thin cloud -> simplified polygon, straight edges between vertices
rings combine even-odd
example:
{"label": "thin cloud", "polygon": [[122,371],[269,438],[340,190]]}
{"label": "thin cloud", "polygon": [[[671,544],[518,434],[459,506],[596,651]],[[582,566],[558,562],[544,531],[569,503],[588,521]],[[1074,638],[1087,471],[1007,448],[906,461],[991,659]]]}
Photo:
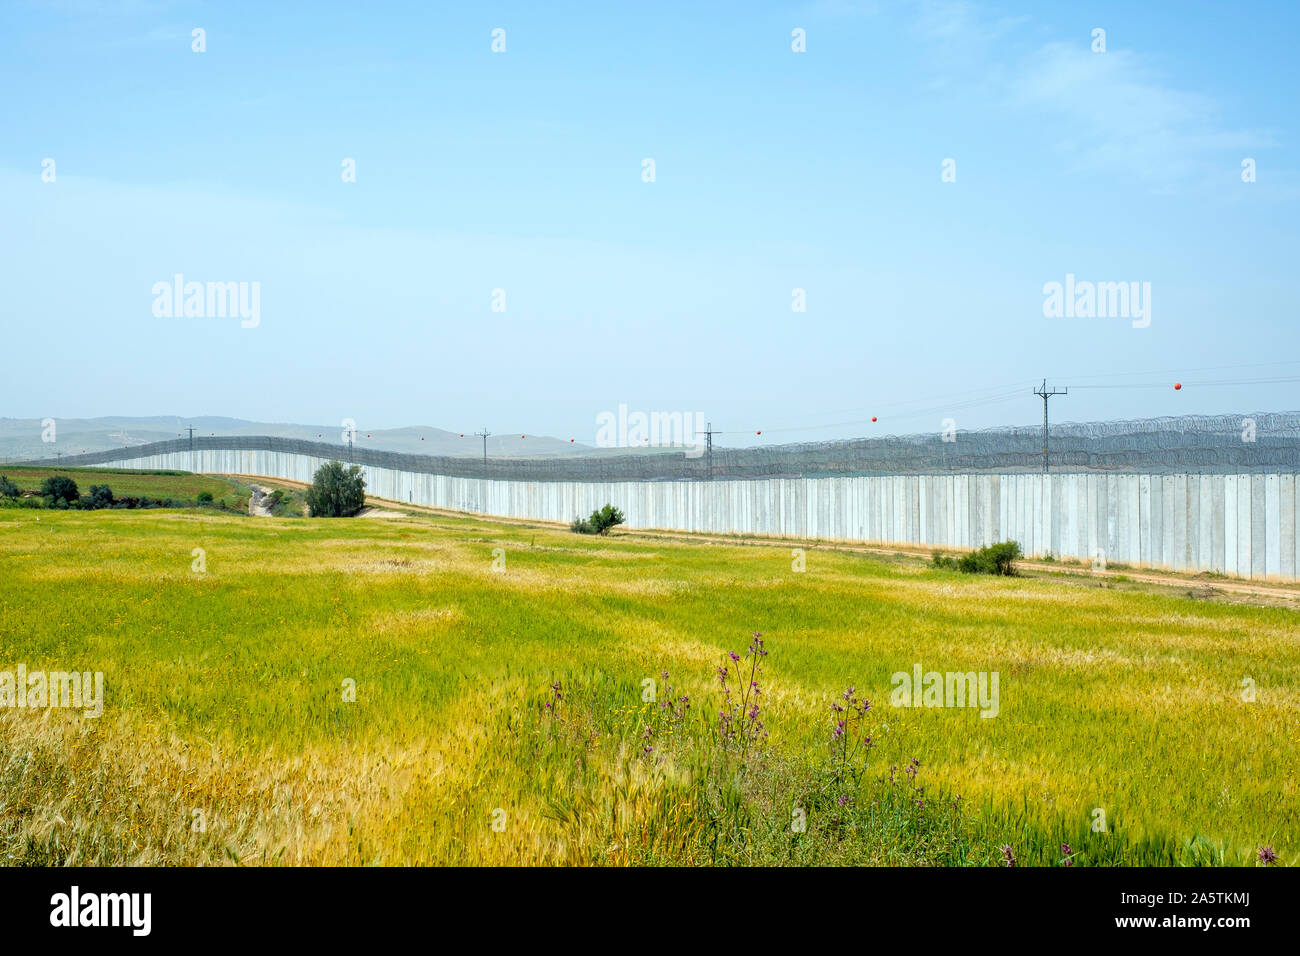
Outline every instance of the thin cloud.
{"label": "thin cloud", "polygon": [[1175,88],[1132,51],[1092,52],[1089,46],[1055,42],[1042,47],[1024,62],[1009,93],[1012,106],[1038,114],[1047,129],[1060,137],[1054,144],[1076,169],[1104,172],[1121,171],[1156,185],[1168,185],[1204,178],[1217,163],[1214,154],[1268,149],[1276,145],[1271,133],[1232,127],[1224,122],[1222,103],[1213,96]]}
{"label": "thin cloud", "polygon": [[996,61],[996,52],[1007,48],[1007,39],[1017,27],[1027,22],[1027,17],[1010,17],[993,15],[967,0],[922,0],[915,6],[916,14],[910,29],[927,52],[924,61],[935,75],[927,86],[932,89],[943,89],[958,85],[969,92],[974,86],[993,91],[1002,83],[1002,67]]}
{"label": "thin cloud", "polygon": [[[1026,17],[1007,17],[967,0],[921,0],[911,30],[929,49],[930,89],[958,88],[1040,125],[1043,137],[1061,156],[1064,167],[1074,172],[1118,175],[1160,191],[1220,187],[1236,178],[1241,158],[1279,145],[1271,131],[1238,127],[1225,119],[1227,110],[1220,97],[1177,87],[1151,64],[1151,58],[1128,49],[1093,53],[1090,36],[1081,36],[1076,43],[1048,42],[1021,56],[1015,51],[1026,49],[1015,31],[1028,22]],[[1275,198],[1295,198],[1294,176],[1287,170],[1274,171]]]}

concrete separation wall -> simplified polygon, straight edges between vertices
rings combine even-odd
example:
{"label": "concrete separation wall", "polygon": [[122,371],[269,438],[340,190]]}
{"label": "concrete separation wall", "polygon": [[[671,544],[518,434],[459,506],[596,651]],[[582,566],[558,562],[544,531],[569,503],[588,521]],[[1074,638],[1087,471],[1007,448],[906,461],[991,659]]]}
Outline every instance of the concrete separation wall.
{"label": "concrete separation wall", "polygon": [[[517,481],[445,476],[363,465],[369,494],[420,505],[502,516],[567,522],[610,502],[624,510],[629,527],[935,546],[974,547],[1012,538],[1029,554],[1082,558],[1184,571],[1213,571],[1246,578],[1300,579],[1300,523],[1296,522],[1297,474],[970,474],[695,481]],[[171,452],[111,462],[114,467],[186,470],[205,473],[262,475],[308,482],[326,458],[278,451],[225,449]]]}

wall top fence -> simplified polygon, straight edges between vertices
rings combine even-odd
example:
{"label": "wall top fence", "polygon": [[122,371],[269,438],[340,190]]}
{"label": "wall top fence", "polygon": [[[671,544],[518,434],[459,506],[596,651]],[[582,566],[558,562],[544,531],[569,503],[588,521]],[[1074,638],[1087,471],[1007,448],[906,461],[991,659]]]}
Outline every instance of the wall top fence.
{"label": "wall top fence", "polygon": [[[604,450],[565,457],[512,458],[468,456],[428,456],[378,450],[359,443],[349,445],[267,436],[197,436],[89,453],[36,460],[28,464],[75,466],[104,464],[183,452],[228,451],[270,452],[329,459],[420,474],[516,481],[659,481],[856,476],[1042,473],[1042,431],[1029,426],[978,431],[943,430],[928,434],[744,448],[714,447],[709,455],[666,449],[654,452]],[[1300,472],[1300,412],[1202,416],[1053,426],[1050,431],[1052,473],[1238,474]]]}

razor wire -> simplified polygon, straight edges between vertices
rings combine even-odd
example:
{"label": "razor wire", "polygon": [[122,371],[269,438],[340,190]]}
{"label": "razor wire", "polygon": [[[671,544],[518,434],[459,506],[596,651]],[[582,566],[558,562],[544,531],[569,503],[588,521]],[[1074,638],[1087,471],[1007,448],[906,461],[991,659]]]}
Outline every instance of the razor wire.
{"label": "razor wire", "polygon": [[[577,455],[527,458],[417,455],[335,443],[266,436],[199,436],[163,441],[53,459],[31,460],[28,464],[81,466],[202,451],[260,451],[311,457],[422,474],[524,481],[586,481],[590,482],[708,480],[931,474],[1023,473],[1043,470],[1043,433],[1039,426],[1016,426],[979,430],[798,443],[758,447],[713,447],[711,451],[601,449]],[[1246,415],[1187,416],[1123,421],[1054,424],[1049,429],[1051,472],[1172,473],[1300,472],[1300,412]]]}

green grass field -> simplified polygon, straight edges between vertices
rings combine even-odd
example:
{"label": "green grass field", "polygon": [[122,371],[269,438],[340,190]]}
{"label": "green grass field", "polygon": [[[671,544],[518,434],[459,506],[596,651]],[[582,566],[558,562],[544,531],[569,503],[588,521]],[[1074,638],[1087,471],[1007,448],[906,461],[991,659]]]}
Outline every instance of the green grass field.
{"label": "green grass field", "polygon": [[171,498],[180,501],[193,502],[201,492],[208,491],[216,502],[224,501],[229,508],[242,511],[247,509],[248,489],[232,479],[179,471],[145,471],[129,469],[91,468],[67,468],[6,465],[0,467],[0,475],[5,475],[24,492],[38,492],[45,478],[57,475],[70,477],[75,481],[81,494],[86,494],[91,485],[108,485],[117,498],[146,496],[157,499]]}
{"label": "green grass field", "polygon": [[[1262,845],[1295,864],[1300,826],[1300,613],[1101,587],[1063,579],[971,577],[909,561],[809,548],[805,572],[794,572],[790,547],[719,545],[622,535],[601,538],[466,518],[258,519],[201,512],[60,512],[0,511],[0,669],[103,671],[104,714],[0,708],[0,859],[11,864],[484,864],[517,863],[647,864],[830,863],[1003,865],[1005,845],[1021,865],[1061,865],[1067,843],[1075,865],[1252,864]],[[983,719],[977,709],[891,707],[891,674],[924,670],[999,672],[999,714]],[[719,731],[720,665],[739,696],[749,682],[751,633],[763,633],[759,735],[742,712],[731,737]],[[851,685],[873,706],[846,734],[873,737],[857,772],[834,741],[831,704]],[[1255,700],[1243,700],[1243,678],[1254,681]]]}

